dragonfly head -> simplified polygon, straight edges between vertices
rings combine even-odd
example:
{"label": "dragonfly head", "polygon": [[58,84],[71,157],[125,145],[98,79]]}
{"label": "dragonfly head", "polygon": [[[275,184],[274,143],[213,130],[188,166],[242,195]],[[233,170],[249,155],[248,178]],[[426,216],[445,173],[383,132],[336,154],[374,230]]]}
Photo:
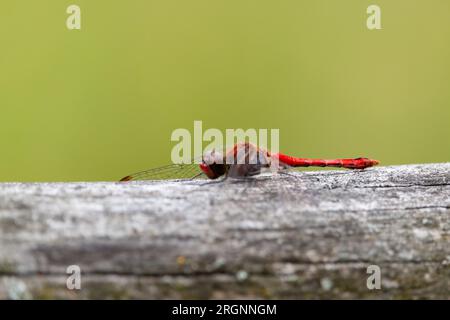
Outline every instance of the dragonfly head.
{"label": "dragonfly head", "polygon": [[211,179],[216,179],[225,174],[226,172],[226,166],[224,163],[224,159],[222,154],[214,149],[203,154],[202,163],[200,164],[200,168],[207,177]]}

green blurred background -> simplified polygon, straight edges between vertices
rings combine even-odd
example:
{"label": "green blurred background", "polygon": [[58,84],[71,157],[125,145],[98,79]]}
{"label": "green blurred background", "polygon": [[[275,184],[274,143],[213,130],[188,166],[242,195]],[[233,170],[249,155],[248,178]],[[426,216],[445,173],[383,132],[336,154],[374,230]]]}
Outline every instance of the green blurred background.
{"label": "green blurred background", "polygon": [[[450,1],[446,0],[374,0],[316,1],[284,0],[143,0],[109,1],[3,0],[0,4],[0,101],[1,115],[0,138],[0,181],[41,181],[116,180],[131,172],[168,163],[173,145],[169,137],[175,128],[192,128],[194,120],[203,120],[203,128],[280,128],[281,151],[304,157],[347,157],[366,156],[380,159],[384,165],[450,161],[450,111]],[[382,10],[382,30],[370,31],[366,28],[366,9],[369,4],[378,4]],[[81,6],[82,30],[69,31],[66,27],[66,9],[71,3]]]}

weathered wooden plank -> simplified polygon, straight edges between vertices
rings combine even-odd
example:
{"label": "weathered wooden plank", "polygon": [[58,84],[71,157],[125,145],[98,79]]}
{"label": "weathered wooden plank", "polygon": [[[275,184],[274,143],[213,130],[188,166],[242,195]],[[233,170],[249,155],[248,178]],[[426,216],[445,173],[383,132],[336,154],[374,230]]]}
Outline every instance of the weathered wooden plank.
{"label": "weathered wooden plank", "polygon": [[[269,178],[264,176],[248,181],[218,183],[168,181],[123,183],[0,183],[0,298],[230,298],[450,298],[450,163],[372,168],[364,171],[322,171],[293,173]],[[66,288],[66,267],[75,264],[82,269],[82,290],[72,292]],[[382,290],[368,290],[366,268],[373,263],[381,268]]]}

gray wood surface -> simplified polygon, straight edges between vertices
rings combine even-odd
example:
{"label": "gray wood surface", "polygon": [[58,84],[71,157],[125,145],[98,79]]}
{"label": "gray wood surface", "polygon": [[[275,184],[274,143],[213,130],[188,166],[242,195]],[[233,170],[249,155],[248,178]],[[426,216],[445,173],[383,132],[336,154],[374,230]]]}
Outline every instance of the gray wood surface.
{"label": "gray wood surface", "polygon": [[[450,298],[450,163],[380,167],[359,171],[309,171],[271,177],[264,176],[248,181],[229,181],[221,183],[207,183],[203,181],[174,181],[115,183],[0,183],[0,298],[101,298],[377,298]],[[80,265],[82,290],[67,290],[66,285],[66,268],[70,265]],[[369,290],[366,285],[368,265],[379,265],[381,272],[381,289]]]}

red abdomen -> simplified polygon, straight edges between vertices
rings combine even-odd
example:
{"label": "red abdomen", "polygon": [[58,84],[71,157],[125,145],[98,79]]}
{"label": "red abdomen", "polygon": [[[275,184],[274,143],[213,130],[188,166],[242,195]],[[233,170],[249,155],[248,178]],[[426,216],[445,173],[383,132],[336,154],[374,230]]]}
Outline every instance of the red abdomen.
{"label": "red abdomen", "polygon": [[359,158],[329,159],[331,160],[323,159],[318,159],[298,158],[289,156],[282,154],[278,154],[277,156],[280,162],[292,167],[307,167],[311,166],[324,167],[339,167],[353,169],[362,169],[376,165],[380,162],[379,161],[361,157]]}

